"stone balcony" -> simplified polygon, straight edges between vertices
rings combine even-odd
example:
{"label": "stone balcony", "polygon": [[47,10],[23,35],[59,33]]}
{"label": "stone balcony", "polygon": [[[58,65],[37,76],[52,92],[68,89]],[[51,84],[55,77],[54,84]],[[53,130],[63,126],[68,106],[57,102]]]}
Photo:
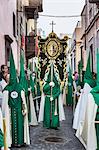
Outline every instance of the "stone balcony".
{"label": "stone balcony", "polygon": [[41,12],[42,12],[42,8],[43,0],[29,0],[29,5],[32,6],[38,7],[38,11]]}
{"label": "stone balcony", "polygon": [[28,0],[28,2],[24,3],[25,5],[24,4],[25,9],[25,13],[27,17],[27,19],[34,19],[38,18],[38,12],[42,12],[43,11],[42,4],[42,0]]}

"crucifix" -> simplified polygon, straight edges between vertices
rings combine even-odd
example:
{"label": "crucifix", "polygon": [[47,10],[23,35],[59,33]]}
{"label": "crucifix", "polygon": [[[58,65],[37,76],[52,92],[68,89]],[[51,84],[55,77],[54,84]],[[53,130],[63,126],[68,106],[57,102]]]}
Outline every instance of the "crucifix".
{"label": "crucifix", "polygon": [[49,24],[52,25],[52,33],[53,31],[54,25],[56,25],[54,22],[53,20],[52,23]]}

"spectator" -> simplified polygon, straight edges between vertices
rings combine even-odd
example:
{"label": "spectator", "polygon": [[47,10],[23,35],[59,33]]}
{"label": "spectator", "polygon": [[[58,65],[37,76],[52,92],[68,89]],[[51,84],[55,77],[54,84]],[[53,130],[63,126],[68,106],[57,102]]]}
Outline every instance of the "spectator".
{"label": "spectator", "polygon": [[5,87],[6,87],[8,80],[8,67],[5,65],[1,65],[0,79],[0,108],[2,104],[2,99],[3,97],[2,92]]}
{"label": "spectator", "polygon": [[8,81],[8,67],[5,65],[1,65],[0,80],[4,79],[7,84]]}

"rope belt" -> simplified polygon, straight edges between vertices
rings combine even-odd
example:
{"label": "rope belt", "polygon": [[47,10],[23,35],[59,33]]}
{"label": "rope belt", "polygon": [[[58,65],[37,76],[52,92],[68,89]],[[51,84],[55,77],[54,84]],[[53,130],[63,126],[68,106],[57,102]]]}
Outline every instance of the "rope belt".
{"label": "rope belt", "polygon": [[38,96],[32,99],[35,100],[39,98],[41,98],[41,96]]}
{"label": "rope belt", "polygon": [[50,95],[44,95],[50,98],[52,96]]}

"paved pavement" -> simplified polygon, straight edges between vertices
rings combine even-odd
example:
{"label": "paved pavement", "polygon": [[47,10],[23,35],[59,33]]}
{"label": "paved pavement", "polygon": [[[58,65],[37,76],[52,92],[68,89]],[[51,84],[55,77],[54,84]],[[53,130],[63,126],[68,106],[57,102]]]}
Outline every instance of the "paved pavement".
{"label": "paved pavement", "polygon": [[[72,109],[69,107],[65,108],[65,110],[66,120],[62,122],[60,127],[59,130],[50,129],[46,129],[42,127],[42,124],[40,124],[36,127],[30,127],[30,131],[31,145],[23,148],[14,148],[11,150],[85,150],[81,143],[79,141],[75,136],[74,130],[72,128]],[[44,139],[48,138],[49,137],[57,137],[59,138],[59,142],[49,142]]]}

